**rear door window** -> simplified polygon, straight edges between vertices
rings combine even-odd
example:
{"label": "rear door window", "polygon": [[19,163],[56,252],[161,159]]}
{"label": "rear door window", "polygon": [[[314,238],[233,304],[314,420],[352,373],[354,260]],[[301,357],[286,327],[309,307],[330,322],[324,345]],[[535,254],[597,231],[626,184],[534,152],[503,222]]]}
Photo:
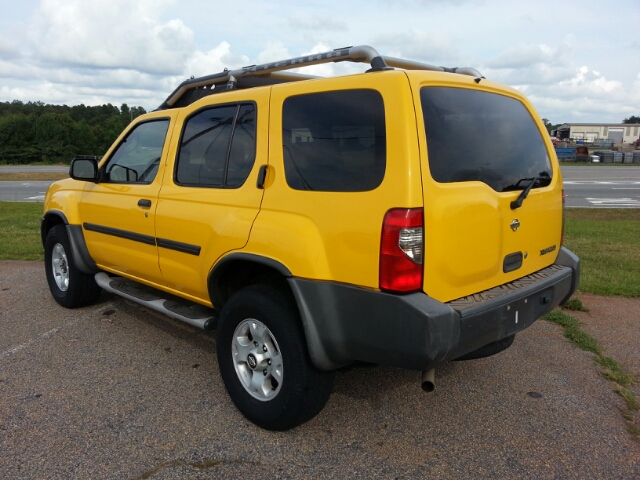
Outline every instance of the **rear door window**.
{"label": "rear door window", "polygon": [[241,105],[228,105],[201,110],[187,120],[181,139],[175,178],[177,184],[189,186],[207,186],[223,188],[235,188],[243,185],[254,164],[256,143],[256,107],[251,103]]}
{"label": "rear door window", "polygon": [[322,191],[349,192],[373,190],[381,184],[386,169],[386,132],[383,97],[378,91],[361,89],[324,92],[291,97],[285,100],[283,108],[283,142],[285,174],[288,185],[293,189]]}
{"label": "rear door window", "polygon": [[549,185],[552,175],[550,160],[542,137],[532,117],[522,103],[515,99],[501,95],[480,91],[442,87],[423,87],[420,93],[427,140],[430,173],[435,181],[442,183],[477,181],[483,182],[499,192],[526,188],[535,179],[534,188]]}

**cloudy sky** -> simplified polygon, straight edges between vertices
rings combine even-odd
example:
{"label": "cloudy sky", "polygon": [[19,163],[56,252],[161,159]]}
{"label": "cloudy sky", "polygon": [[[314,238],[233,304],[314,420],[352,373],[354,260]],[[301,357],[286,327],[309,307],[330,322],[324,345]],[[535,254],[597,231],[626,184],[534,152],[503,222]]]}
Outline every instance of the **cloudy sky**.
{"label": "cloudy sky", "polygon": [[[520,89],[531,99],[539,114],[554,123],[573,122],[619,122],[632,115],[640,115],[640,0],[620,0],[613,2],[593,0],[538,0],[534,1],[492,0],[318,0],[306,1],[260,0],[2,0],[0,7],[0,101],[19,100],[71,105],[104,103],[138,105],[150,110],[156,108],[182,80],[219,71],[352,45],[371,45],[383,55],[398,56],[449,67],[468,66],[479,69],[485,77]],[[312,74],[335,75],[362,70],[342,63],[314,67]]]}

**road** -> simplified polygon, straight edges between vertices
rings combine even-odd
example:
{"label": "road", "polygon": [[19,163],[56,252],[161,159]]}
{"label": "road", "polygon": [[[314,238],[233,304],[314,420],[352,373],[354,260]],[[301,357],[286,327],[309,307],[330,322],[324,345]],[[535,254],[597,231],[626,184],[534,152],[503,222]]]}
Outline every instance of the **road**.
{"label": "road", "polygon": [[0,201],[19,202],[43,202],[46,191],[52,181],[0,181]]}
{"label": "road", "polygon": [[[562,172],[564,181],[567,207],[602,208],[640,208],[640,166],[593,166],[562,166]],[[14,182],[0,181],[0,201],[13,201],[42,202],[47,188],[52,182],[48,181]],[[68,167],[52,166],[33,167],[17,166],[0,166],[0,173],[12,171],[28,171],[28,169],[38,169],[33,171],[68,171]]]}
{"label": "road", "polygon": [[563,166],[562,171],[565,188],[567,207],[627,208],[640,208],[640,166],[623,166],[619,167],[597,166]]}
{"label": "road", "polygon": [[[570,345],[557,326],[541,320],[519,335],[510,349],[491,358],[465,362],[453,362],[437,369],[435,391],[426,395],[419,386],[420,373],[384,367],[356,368],[339,374],[327,406],[315,419],[289,432],[265,432],[241,417],[227,395],[216,362],[215,335],[177,322],[105,293],[96,306],[67,311],[53,302],[44,279],[44,263],[4,261],[0,263],[0,473],[0,477],[9,479],[119,479],[300,478],[577,479],[640,479],[640,445],[633,440],[622,417],[623,402],[593,363],[593,356]],[[620,333],[634,349],[640,342],[640,333],[630,321],[631,330]],[[617,359],[620,349],[609,352]],[[608,332],[611,322],[601,322]]]}
{"label": "road", "polygon": [[[0,201],[39,202],[43,202],[46,191],[52,181],[0,181]],[[0,165],[0,175],[1,173],[50,172],[69,172],[69,166],[65,165],[27,166],[28,165]]]}

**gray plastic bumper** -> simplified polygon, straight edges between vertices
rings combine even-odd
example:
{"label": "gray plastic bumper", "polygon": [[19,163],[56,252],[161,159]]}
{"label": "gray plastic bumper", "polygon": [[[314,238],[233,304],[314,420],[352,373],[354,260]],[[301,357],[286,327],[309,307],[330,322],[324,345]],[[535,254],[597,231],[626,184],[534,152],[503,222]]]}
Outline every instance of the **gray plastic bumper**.
{"label": "gray plastic bumper", "polygon": [[556,264],[510,283],[461,299],[446,303],[440,302],[422,293],[396,295],[342,284],[290,278],[289,282],[299,307],[312,361],[319,369],[332,370],[355,361],[361,361],[416,370],[427,370],[529,327],[534,321],[569,298],[578,286],[580,265],[578,257],[562,247]]}

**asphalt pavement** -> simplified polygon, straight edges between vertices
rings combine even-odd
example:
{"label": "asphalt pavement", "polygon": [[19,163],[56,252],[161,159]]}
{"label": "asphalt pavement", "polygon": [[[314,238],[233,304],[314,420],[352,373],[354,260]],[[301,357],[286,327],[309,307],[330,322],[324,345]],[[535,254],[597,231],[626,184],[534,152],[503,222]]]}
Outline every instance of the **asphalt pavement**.
{"label": "asphalt pavement", "polygon": [[1,261],[0,272],[0,477],[10,479],[94,479],[253,478],[425,478],[640,479],[640,445],[632,438],[621,415],[624,404],[594,366],[592,355],[574,348],[555,325],[540,320],[519,335],[510,349],[489,359],[446,364],[436,372],[436,390],[428,395],[420,389],[420,373],[384,367],[357,368],[337,375],[333,394],[324,410],[315,419],[289,432],[267,432],[246,421],[230,401],[218,372],[215,351],[215,333],[206,333],[105,293],[95,306],[70,311],[55,304],[48,291],[41,262]]}
{"label": "asphalt pavement", "polygon": [[[640,208],[640,166],[562,166],[562,171],[566,196],[566,206],[570,208],[574,207],[587,208]],[[0,201],[42,202],[47,189],[52,181],[0,181]],[[68,166],[0,166],[0,172],[23,172],[27,171],[46,172],[63,172],[68,171]]]}
{"label": "asphalt pavement", "polygon": [[640,166],[565,166],[561,168],[563,177],[567,207],[598,208],[640,208]]}

